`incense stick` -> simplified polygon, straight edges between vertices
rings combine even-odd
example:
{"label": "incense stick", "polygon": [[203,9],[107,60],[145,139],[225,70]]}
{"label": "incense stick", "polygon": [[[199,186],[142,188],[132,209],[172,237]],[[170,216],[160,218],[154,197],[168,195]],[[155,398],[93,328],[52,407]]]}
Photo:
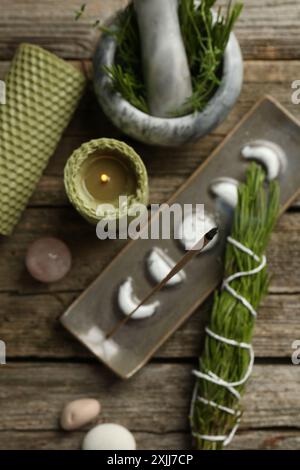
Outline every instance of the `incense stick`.
{"label": "incense stick", "polygon": [[110,339],[114,335],[116,334],[119,329],[127,323],[141,306],[148,301],[151,297],[162,289],[167,283],[171,279],[180,271],[182,270],[184,266],[203,250],[209,242],[211,242],[218,232],[218,228],[214,228],[205,234],[203,238],[198,241],[193,248],[186,253],[172,269],[167,276],[150,291],[141,301],[131,313],[115,325],[110,332],[107,332],[106,339]]}

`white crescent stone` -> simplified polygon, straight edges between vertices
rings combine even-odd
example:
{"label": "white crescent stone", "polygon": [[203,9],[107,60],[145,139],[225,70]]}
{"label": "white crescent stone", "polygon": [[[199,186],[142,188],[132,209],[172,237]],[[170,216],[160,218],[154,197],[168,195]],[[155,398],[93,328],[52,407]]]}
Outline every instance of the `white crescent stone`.
{"label": "white crescent stone", "polygon": [[217,178],[213,180],[210,186],[210,190],[214,197],[220,198],[221,200],[231,208],[235,208],[238,202],[238,190],[239,182],[232,178],[224,177],[220,177],[222,178]]}
{"label": "white crescent stone", "polygon": [[287,163],[286,155],[279,145],[269,141],[260,140],[256,140],[251,142],[243,147],[242,151],[242,156],[246,159],[254,160],[263,165],[266,170],[268,181],[273,180],[279,177],[285,170]]}
{"label": "white crescent stone", "polygon": [[[136,308],[139,305],[140,301],[134,293],[133,288],[133,281],[130,277],[119,286],[118,297],[118,303],[119,307],[123,314],[127,316],[131,314]],[[154,315],[156,311],[160,304],[159,300],[152,303],[140,306],[138,310],[134,314],[131,318],[137,320],[148,318]]]}
{"label": "white crescent stone", "polygon": [[[176,262],[170,257],[159,247],[154,247],[151,251],[147,259],[147,268],[151,277],[156,283],[160,283],[170,272],[172,268],[176,265]],[[180,283],[185,280],[186,276],[184,270],[182,270],[174,276],[167,282],[166,287],[176,285]]]}
{"label": "white crescent stone", "polygon": [[[190,250],[203,238],[205,234],[218,225],[213,215],[209,214],[204,215],[200,212],[191,212],[190,214],[186,215],[183,221],[179,226],[177,233],[177,237],[180,243],[185,250]],[[215,246],[218,241],[218,234],[206,246],[202,251],[202,253],[211,249]]]}

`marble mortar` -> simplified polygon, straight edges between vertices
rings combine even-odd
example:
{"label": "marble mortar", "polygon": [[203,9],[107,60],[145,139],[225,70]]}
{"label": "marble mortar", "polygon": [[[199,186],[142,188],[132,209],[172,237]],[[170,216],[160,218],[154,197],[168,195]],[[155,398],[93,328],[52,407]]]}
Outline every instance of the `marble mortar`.
{"label": "marble mortar", "polygon": [[[143,112],[133,106],[118,93],[114,89],[111,79],[105,71],[103,67],[109,67],[114,64],[117,43],[113,35],[104,33],[101,37],[96,49],[94,57],[94,87],[99,102],[105,114],[121,131],[133,138],[146,144],[164,146],[177,146],[196,141],[210,132],[224,120],[235,104],[240,94],[243,81],[243,61],[240,47],[235,35],[232,32],[224,55],[223,74],[220,86],[203,111],[192,113],[182,117],[169,118],[153,116]],[[116,29],[121,10],[114,17],[109,25],[110,29]]]}

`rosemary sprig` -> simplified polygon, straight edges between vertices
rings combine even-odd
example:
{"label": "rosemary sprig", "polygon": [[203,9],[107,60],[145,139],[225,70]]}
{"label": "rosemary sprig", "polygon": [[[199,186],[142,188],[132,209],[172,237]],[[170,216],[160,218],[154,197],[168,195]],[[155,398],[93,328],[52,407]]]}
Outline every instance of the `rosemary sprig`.
{"label": "rosemary sprig", "polygon": [[77,10],[76,9],[74,13],[75,15],[75,21],[77,21],[82,17],[84,13],[86,8],[86,4],[82,4]]}
{"label": "rosemary sprig", "polygon": [[134,75],[124,71],[121,66],[118,64],[111,67],[104,67],[104,69],[108,75],[113,81],[116,88],[121,95],[134,106],[142,111],[146,113],[148,112],[148,107],[142,92],[142,86],[136,79]]}
{"label": "rosemary sprig", "polygon": [[[235,214],[231,236],[250,249],[260,257],[264,254],[278,214],[279,202],[279,186],[277,182],[271,182],[267,188],[264,181],[265,174],[262,168],[253,163],[248,170],[246,183],[239,186],[239,199]],[[225,290],[215,293],[211,319],[209,327],[213,332],[227,338],[242,342],[251,343],[254,325],[254,318],[243,304],[235,299]],[[203,372],[211,371],[228,382],[234,382],[242,379],[247,370],[249,363],[249,351],[225,344],[207,335],[203,352],[199,362],[199,369]],[[228,435],[236,423],[237,417],[196,400],[191,420],[192,434],[211,435]],[[265,268],[256,275],[237,279],[231,285],[236,291],[244,297],[257,309],[268,288],[268,276]],[[198,395],[212,401],[240,412],[240,403],[226,388],[198,378]],[[252,269],[258,265],[253,259],[228,243],[226,250],[224,279],[234,273]],[[195,443],[196,449],[217,450],[222,448],[222,442],[212,442],[195,437]],[[241,394],[244,389],[243,385],[236,388]]]}
{"label": "rosemary sprig", "polygon": [[[237,3],[233,7],[229,1],[227,12],[223,18],[220,8],[215,19],[210,9],[215,6],[216,0],[202,0],[200,5],[195,9],[194,0],[180,0],[179,7],[179,17],[183,39],[187,53],[192,77],[193,94],[180,110],[174,110],[171,116],[181,116],[193,111],[202,111],[219,86],[222,73],[222,63],[225,49],[232,29],[242,10],[242,3]],[[116,65],[106,69],[113,82],[114,88],[124,96],[132,105],[145,112],[149,112],[147,104],[147,96],[145,84],[142,73],[140,42],[138,26],[132,3],[122,14],[117,31],[110,31],[117,38],[118,46],[116,56]]]}
{"label": "rosemary sprig", "polygon": [[240,2],[233,6],[229,1],[226,13],[223,17],[220,7],[215,18],[211,10],[214,6],[217,0],[202,0],[198,8],[194,8],[194,0],[181,0],[179,7],[179,16],[182,34],[187,53],[192,77],[193,89],[193,94],[184,107],[187,111],[191,108],[195,111],[200,111],[204,108],[215,92],[220,83],[222,72],[222,65],[224,53],[229,39],[230,34],[242,10],[243,6]]}
{"label": "rosemary sprig", "polygon": [[146,95],[146,90],[142,74],[141,59],[141,53],[138,24],[134,10],[133,4],[130,4],[123,12],[120,17],[117,30],[106,30],[106,33],[114,35],[117,41],[116,62],[112,67],[106,67],[105,70],[111,78],[115,89],[129,102],[138,109],[146,113],[149,112]]}

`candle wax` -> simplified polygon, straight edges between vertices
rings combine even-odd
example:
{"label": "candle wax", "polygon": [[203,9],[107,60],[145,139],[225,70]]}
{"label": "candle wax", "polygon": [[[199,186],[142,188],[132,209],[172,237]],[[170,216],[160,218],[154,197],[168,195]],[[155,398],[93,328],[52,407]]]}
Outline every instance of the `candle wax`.
{"label": "candle wax", "polygon": [[29,272],[36,280],[46,283],[56,282],[63,278],[67,274],[71,267],[72,260],[70,251],[66,244],[57,238],[49,237],[43,237],[33,242],[28,248],[26,256],[26,265]]}
{"label": "candle wax", "polygon": [[117,202],[120,196],[127,196],[135,193],[136,187],[136,179],[134,173],[127,164],[123,162],[116,156],[96,156],[88,161],[83,169],[83,184],[90,197],[102,203],[113,203]]}

